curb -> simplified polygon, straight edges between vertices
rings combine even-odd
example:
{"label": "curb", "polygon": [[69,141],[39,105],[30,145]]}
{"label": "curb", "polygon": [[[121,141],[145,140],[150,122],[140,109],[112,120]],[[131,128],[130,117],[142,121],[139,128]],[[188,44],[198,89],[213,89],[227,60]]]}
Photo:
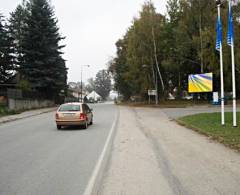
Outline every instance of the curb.
{"label": "curb", "polygon": [[[55,106],[54,108],[50,109],[46,111],[44,111],[37,113],[32,114],[25,116],[13,118],[8,119],[4,120],[1,121],[1,117],[0,120],[0,124],[2,124],[15,121],[31,117],[40,115],[46,113],[52,112],[56,110]],[[18,116],[16,115],[10,115],[7,117]]]}
{"label": "curb", "polygon": [[100,156],[94,169],[83,195],[97,195],[99,190],[102,183],[102,179],[104,175],[104,172],[106,168],[109,161],[111,151],[114,139],[116,132],[116,128],[118,124],[119,116],[119,108],[118,110],[113,123],[111,129],[104,146]]}

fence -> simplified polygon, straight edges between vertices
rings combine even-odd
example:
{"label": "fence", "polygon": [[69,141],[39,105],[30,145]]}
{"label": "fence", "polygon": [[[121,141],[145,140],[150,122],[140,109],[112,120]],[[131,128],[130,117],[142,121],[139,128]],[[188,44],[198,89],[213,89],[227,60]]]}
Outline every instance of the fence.
{"label": "fence", "polygon": [[4,90],[0,88],[0,106],[6,106],[7,104],[7,92]]}
{"label": "fence", "polygon": [[34,99],[36,100],[27,99],[29,100],[19,99],[13,99],[9,98],[8,101],[8,106],[9,110],[16,110],[14,111],[23,110],[27,110],[37,108],[50,107],[54,106],[54,101],[46,100],[40,100]]}
{"label": "fence", "polygon": [[9,89],[8,87],[7,92],[7,96],[8,98],[17,99],[22,99],[23,98],[22,94],[22,90],[18,89]]}
{"label": "fence", "polygon": [[45,99],[43,94],[40,93],[36,91],[23,91],[20,89],[7,89],[7,97],[13,99]]}
{"label": "fence", "polygon": [[23,91],[19,89],[7,89],[4,93],[2,90],[2,96],[0,94],[0,98],[1,97],[5,97],[5,102],[8,106],[8,109],[11,110],[17,110],[15,111],[21,110],[25,110],[37,108],[49,107],[54,106],[54,101],[44,99],[44,98],[42,95],[35,91]]}

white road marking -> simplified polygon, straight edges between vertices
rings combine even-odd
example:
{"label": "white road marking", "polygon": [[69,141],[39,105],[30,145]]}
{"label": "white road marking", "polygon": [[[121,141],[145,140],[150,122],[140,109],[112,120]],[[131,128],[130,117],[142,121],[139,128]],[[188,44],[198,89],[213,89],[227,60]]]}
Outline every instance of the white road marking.
{"label": "white road marking", "polygon": [[118,115],[117,113],[116,115],[113,124],[112,124],[110,132],[107,138],[106,142],[99,158],[93,172],[86,188],[83,194],[84,195],[92,195],[95,183],[98,175],[101,168],[101,166],[104,160],[105,154],[106,156],[107,149],[109,145],[111,140],[117,123]]}

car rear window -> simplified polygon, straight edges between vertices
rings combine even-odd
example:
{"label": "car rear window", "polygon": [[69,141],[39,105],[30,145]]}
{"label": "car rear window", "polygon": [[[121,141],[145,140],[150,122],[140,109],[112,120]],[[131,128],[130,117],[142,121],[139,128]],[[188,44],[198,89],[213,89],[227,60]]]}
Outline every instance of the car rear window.
{"label": "car rear window", "polygon": [[80,111],[80,105],[77,105],[70,104],[66,105],[62,105],[59,110],[60,112],[69,111]]}

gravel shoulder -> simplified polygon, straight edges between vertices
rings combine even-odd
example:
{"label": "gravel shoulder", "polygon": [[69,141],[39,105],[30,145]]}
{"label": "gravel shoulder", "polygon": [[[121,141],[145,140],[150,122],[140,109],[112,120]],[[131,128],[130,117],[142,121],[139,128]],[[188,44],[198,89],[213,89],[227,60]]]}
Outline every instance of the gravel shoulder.
{"label": "gravel shoulder", "polygon": [[163,109],[145,108],[138,108],[120,107],[120,117],[116,135],[113,146],[112,156],[102,184],[99,194],[110,195],[131,195],[135,194],[142,195],[150,194],[152,195],[185,194],[183,195],[205,194],[209,195],[222,194],[232,195],[240,193],[240,155],[237,153],[195,132],[177,124],[165,113]]}

